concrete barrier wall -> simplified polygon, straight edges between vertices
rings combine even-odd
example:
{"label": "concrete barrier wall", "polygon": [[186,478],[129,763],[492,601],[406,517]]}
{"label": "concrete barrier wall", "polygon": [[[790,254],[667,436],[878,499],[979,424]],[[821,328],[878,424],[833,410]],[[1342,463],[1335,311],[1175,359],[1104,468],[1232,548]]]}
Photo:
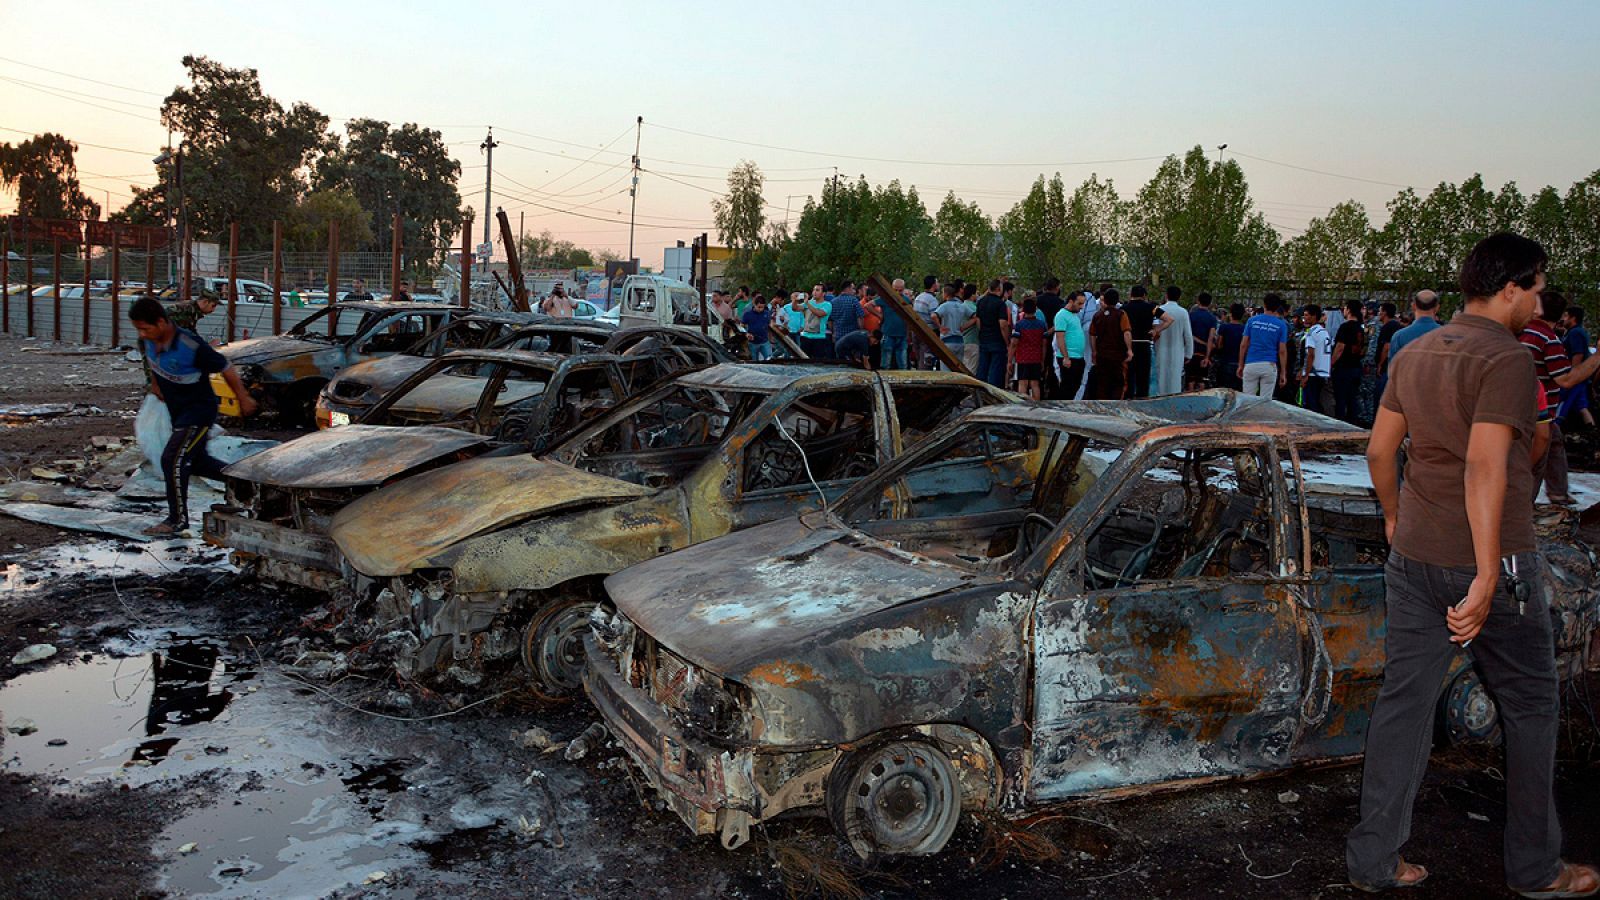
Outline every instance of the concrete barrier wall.
{"label": "concrete barrier wall", "polygon": [[[62,299],[60,306],[60,333],[55,329],[55,300],[36,296],[32,301],[34,316],[32,335],[37,338],[72,343],[82,343],[84,304],[83,299]],[[236,340],[272,334],[272,305],[239,303],[236,309],[234,335]],[[89,303],[88,345],[112,346],[112,302],[107,299],[91,299]],[[199,333],[211,342],[223,342],[227,333],[227,306],[224,302],[212,315],[200,320]],[[13,296],[10,303],[9,333],[18,336],[28,336],[26,300]],[[126,315],[130,300],[122,299],[118,304],[121,318],[117,326],[117,345],[132,347],[136,335]],[[320,310],[322,306],[292,307],[285,305],[282,310],[282,324],[284,331]]]}

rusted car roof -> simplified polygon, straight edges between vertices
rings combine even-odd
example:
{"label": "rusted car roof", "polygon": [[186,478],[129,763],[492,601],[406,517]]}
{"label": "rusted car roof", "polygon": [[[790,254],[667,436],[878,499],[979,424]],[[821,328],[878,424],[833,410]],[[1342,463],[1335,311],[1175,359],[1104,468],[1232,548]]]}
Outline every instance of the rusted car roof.
{"label": "rusted car roof", "polygon": [[924,384],[944,382],[971,384],[970,378],[947,372],[878,372],[843,366],[803,363],[724,363],[678,376],[678,383],[699,386],[771,392],[802,385],[813,379],[822,379],[844,386],[873,383],[879,377],[892,381]]}
{"label": "rusted car roof", "polygon": [[228,467],[224,472],[228,477],[288,488],[336,489],[376,485],[398,473],[446,454],[488,442],[487,438],[456,429],[428,426],[407,429],[405,442],[368,440],[375,434],[391,434],[395,430],[378,426],[350,425],[339,428],[315,432],[246,458]]}
{"label": "rusted car roof", "polygon": [[1166,397],[1120,401],[1057,401],[1047,403],[989,407],[972,415],[994,421],[1033,426],[1040,424],[1082,432],[1126,444],[1158,427],[1185,430],[1261,430],[1314,437],[1347,437],[1363,435],[1365,430],[1338,420],[1266,398],[1247,395],[1224,389],[1210,390]]}

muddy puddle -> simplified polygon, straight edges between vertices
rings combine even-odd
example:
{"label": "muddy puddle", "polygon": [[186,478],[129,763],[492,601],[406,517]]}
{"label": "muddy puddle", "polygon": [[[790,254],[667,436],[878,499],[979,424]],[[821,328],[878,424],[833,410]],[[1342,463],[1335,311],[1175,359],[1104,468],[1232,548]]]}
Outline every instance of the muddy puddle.
{"label": "muddy puddle", "polygon": [[49,589],[57,580],[82,577],[117,579],[140,575],[156,577],[176,573],[193,566],[215,567],[219,575],[233,570],[226,562],[226,551],[188,538],[137,543],[129,541],[97,540],[52,546],[0,565],[0,591],[21,591]]}

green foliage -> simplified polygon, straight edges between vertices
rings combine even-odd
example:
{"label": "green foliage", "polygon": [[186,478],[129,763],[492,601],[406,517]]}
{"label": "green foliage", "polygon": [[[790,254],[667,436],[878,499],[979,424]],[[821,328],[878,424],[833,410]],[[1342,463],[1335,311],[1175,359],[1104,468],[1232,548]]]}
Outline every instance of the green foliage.
{"label": "green foliage", "polygon": [[523,269],[564,269],[597,265],[597,261],[607,259],[606,251],[596,255],[593,251],[580,247],[569,241],[556,239],[550,231],[545,230],[536,235],[523,235],[519,241],[518,259]]}
{"label": "green foliage", "polygon": [[1365,207],[1352,199],[1336,205],[1326,216],[1311,219],[1303,233],[1289,240],[1283,247],[1282,262],[1291,281],[1306,299],[1342,299],[1347,285],[1359,280],[1364,269],[1372,231]]}
{"label": "green foliage", "polygon": [[763,189],[763,176],[754,162],[744,161],[729,171],[727,196],[712,201],[714,219],[721,244],[736,251],[750,250],[760,243],[765,223]]}
{"label": "green foliage", "polygon": [[[874,272],[910,273],[927,265],[933,223],[915,190],[904,190],[897,180],[875,190],[863,178],[853,182],[831,180],[825,183],[820,200],[809,197],[791,239],[778,228],[770,229],[764,241],[776,258],[752,260],[750,284],[766,288],[781,285],[804,291],[812,284],[862,278]],[[777,281],[766,280],[757,265],[776,268]]]}
{"label": "green foliage", "polygon": [[[327,131],[328,118],[307,104],[297,103],[287,109],[263,92],[255,69],[231,69],[202,56],[185,56],[182,61],[192,83],[177,88],[162,102],[162,123],[184,135],[182,191],[192,233],[200,237],[221,238],[231,222],[239,222],[242,247],[270,246],[272,221],[286,219],[306,190],[308,166],[314,157],[332,146],[335,140]],[[177,166],[169,164],[159,170],[163,184],[175,178]]]}
{"label": "green foliage", "polygon": [[928,246],[927,263],[924,274],[938,274],[942,279],[959,278],[968,281],[976,281],[991,277],[997,268],[999,246],[993,223],[975,202],[963,202],[951,192],[946,195],[933,219]]}
{"label": "green foliage", "polygon": [[372,240],[372,215],[363,209],[355,194],[346,188],[311,191],[291,211],[286,228],[286,241],[291,251],[320,251],[328,248],[330,222],[338,222],[339,245],[342,252],[354,251],[370,244]]}
{"label": "green foliage", "polygon": [[1278,235],[1253,206],[1244,174],[1236,161],[1212,162],[1198,145],[1181,159],[1169,155],[1149,182],[1140,189],[1133,204],[1126,236],[1133,269],[1158,283],[1178,283],[1192,290],[1218,290],[1233,283],[1259,281],[1269,273],[1277,249]]}
{"label": "green foliage", "polygon": [[69,219],[99,219],[100,206],[83,193],[78,180],[75,159],[76,144],[58,134],[44,133],[15,144],[0,143],[0,187],[17,197],[17,215]]}
{"label": "green foliage", "polygon": [[459,189],[460,164],[451,158],[439,132],[410,122],[393,129],[385,122],[361,117],[347,123],[345,144],[334,146],[316,162],[313,184],[320,190],[338,189],[350,192],[373,217],[370,237],[357,248],[387,253],[391,246],[394,211],[402,216],[402,239],[407,257],[437,263],[450,252],[449,241],[464,220]]}

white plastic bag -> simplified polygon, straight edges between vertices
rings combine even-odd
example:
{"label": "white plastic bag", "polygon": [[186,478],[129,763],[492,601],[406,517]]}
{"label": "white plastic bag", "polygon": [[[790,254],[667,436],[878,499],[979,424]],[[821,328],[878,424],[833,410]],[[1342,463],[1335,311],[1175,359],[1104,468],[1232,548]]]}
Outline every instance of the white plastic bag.
{"label": "white plastic bag", "polygon": [[170,438],[172,430],[170,414],[164,402],[153,394],[146,392],[135,422],[135,434],[141,451],[153,471],[159,473],[161,469],[161,456]]}

